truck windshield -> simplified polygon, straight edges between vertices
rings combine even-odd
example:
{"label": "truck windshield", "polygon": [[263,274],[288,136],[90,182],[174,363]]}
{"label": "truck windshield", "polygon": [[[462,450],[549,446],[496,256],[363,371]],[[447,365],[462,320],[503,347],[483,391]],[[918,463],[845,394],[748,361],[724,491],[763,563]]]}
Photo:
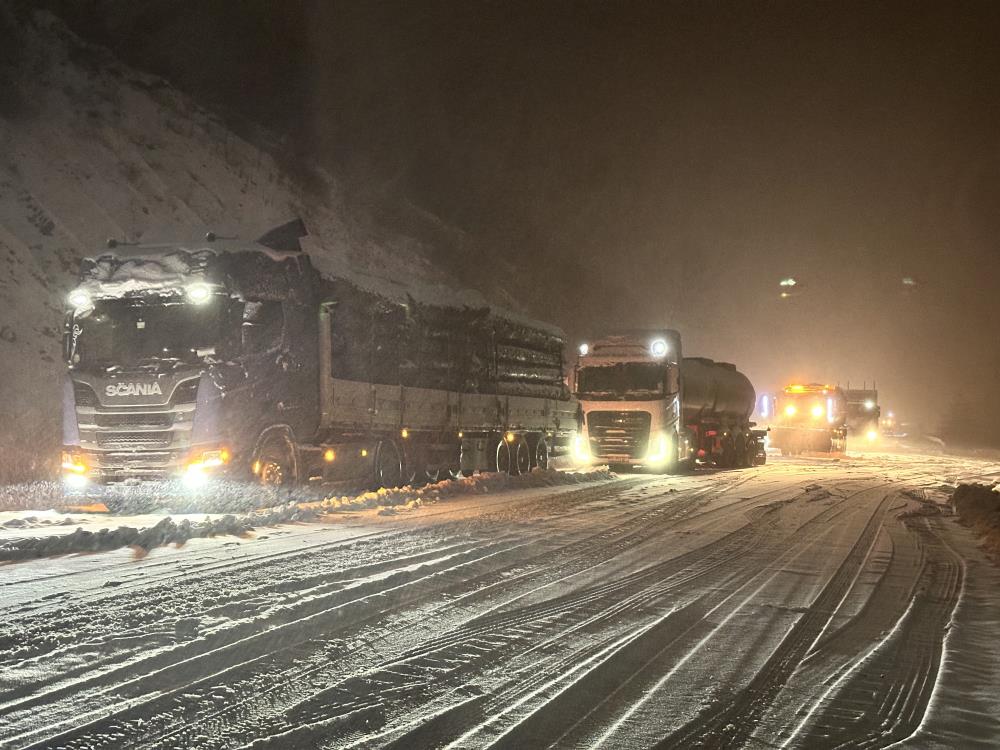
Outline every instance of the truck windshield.
{"label": "truck windshield", "polygon": [[577,380],[579,396],[584,398],[634,400],[645,400],[664,396],[664,381],[665,369],[663,364],[648,362],[632,362],[603,366],[584,367],[579,370]]}
{"label": "truck windshield", "polygon": [[80,368],[133,367],[196,361],[223,344],[227,333],[226,323],[231,302],[228,298],[216,297],[198,305],[171,299],[141,300],[99,300],[92,310],[74,315],[70,330],[72,363]]}

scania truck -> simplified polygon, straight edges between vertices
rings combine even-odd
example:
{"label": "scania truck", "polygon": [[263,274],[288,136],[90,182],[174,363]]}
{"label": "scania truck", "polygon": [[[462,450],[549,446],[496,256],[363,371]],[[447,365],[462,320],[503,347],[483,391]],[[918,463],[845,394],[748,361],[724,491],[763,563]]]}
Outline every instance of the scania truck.
{"label": "scania truck", "polygon": [[682,355],[680,334],[673,330],[619,332],[581,345],[575,375],[575,391],[583,412],[582,429],[573,444],[573,458],[579,464],[605,463],[620,468],[643,467],[660,471],[674,471],[705,463],[722,467],[747,467],[765,462],[764,434],[748,419],[755,406],[755,393],[750,381],[731,364]]}
{"label": "scania truck", "polygon": [[77,490],[147,480],[179,480],[191,487],[224,477],[282,486],[329,480],[356,480],[371,487],[388,487],[476,471],[526,472],[568,449],[578,424],[578,407],[564,381],[563,339],[556,330],[484,307],[473,308],[389,298],[319,272],[300,246],[305,227],[296,220],[252,242],[206,236],[203,241],[142,247],[120,245],[82,263],[79,283],[69,296],[64,348],[68,367],[64,390],[62,471],[67,485]]}

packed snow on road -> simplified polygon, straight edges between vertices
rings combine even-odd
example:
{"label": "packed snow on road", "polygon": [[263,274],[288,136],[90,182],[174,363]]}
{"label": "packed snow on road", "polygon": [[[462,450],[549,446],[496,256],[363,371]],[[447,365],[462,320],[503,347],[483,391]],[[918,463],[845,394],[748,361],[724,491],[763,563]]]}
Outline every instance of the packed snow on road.
{"label": "packed snow on road", "polygon": [[1000,733],[1000,653],[996,648],[1000,572],[950,502],[956,487],[978,483],[985,492],[1000,479],[1000,463],[938,456],[869,454],[838,460],[775,459],[755,469],[679,475],[541,472],[516,478],[485,475],[431,486],[295,504],[243,514],[146,514],[114,517],[87,508],[21,508],[0,513],[0,645],[0,743],[5,747],[511,747],[991,747]]}

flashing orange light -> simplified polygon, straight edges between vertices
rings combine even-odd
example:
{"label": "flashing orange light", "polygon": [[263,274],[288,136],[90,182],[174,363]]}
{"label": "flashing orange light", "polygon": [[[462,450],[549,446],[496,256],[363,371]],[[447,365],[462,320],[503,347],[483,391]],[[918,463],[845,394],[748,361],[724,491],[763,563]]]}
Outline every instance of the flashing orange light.
{"label": "flashing orange light", "polygon": [[255,460],[252,465],[251,469],[253,474],[256,475],[260,473],[262,467],[260,460]]}
{"label": "flashing orange light", "polygon": [[87,467],[81,457],[67,453],[63,453],[61,467],[65,471],[77,474],[82,474],[87,471]]}
{"label": "flashing orange light", "polygon": [[363,457],[367,457],[368,453],[367,449],[361,449],[360,454]]}
{"label": "flashing orange light", "polygon": [[516,437],[514,433],[512,432],[507,432],[505,436],[505,440],[509,443],[513,443],[515,441]]}
{"label": "flashing orange light", "polygon": [[409,432],[407,428],[403,428],[400,434],[403,439],[407,439],[409,436]]}
{"label": "flashing orange light", "polygon": [[329,463],[334,461],[336,457],[335,451],[331,447],[324,452],[323,457],[325,462]]}

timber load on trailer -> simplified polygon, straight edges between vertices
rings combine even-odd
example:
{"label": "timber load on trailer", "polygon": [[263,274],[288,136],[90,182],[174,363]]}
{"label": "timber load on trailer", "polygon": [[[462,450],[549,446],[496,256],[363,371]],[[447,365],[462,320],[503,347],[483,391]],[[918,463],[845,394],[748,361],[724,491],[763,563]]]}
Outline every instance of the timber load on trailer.
{"label": "timber load on trailer", "polygon": [[253,242],[207,236],[203,241],[142,247],[122,246],[83,262],[80,281],[69,297],[65,339],[68,374],[64,398],[64,473],[68,486],[80,491],[124,481],[179,479],[194,487],[224,475],[276,485],[349,478],[373,486],[390,486],[477,471],[526,472],[566,450],[577,427],[578,407],[564,383],[563,336],[555,329],[486,307],[434,304],[412,298],[390,299],[343,279],[322,276],[298,244],[305,227],[295,221]]}

